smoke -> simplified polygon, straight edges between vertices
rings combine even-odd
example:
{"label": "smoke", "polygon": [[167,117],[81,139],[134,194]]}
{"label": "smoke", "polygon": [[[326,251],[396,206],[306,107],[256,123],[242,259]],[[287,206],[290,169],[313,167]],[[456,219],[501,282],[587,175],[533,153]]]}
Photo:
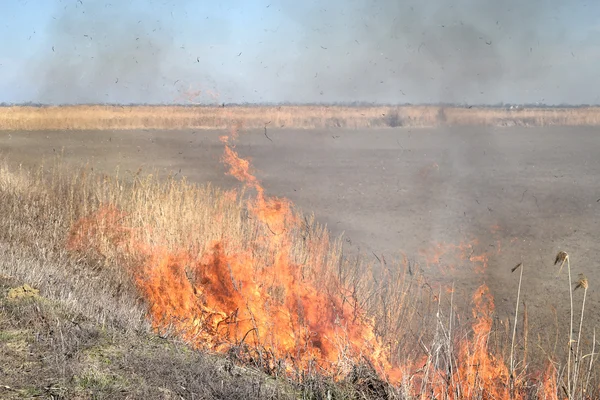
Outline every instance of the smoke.
{"label": "smoke", "polygon": [[38,83],[38,98],[40,102],[61,103],[73,103],[118,102],[131,103],[160,102],[172,88],[173,82],[168,82],[165,64],[172,56],[176,46],[171,32],[156,18],[124,3],[114,6],[109,3],[88,1],[67,6],[52,20],[47,33],[48,38],[44,56],[35,62],[30,73]]}
{"label": "smoke", "polygon": [[[511,0],[499,2],[478,0],[438,1],[385,0],[354,0],[327,7],[316,2],[309,8],[300,4],[287,8],[287,14],[303,27],[303,38],[297,47],[304,53],[296,65],[295,75],[306,81],[315,68],[319,74],[314,81],[321,86],[322,98],[364,99],[397,102],[402,100],[443,102],[486,101],[518,95],[528,97],[522,91],[540,89],[539,82],[546,82],[553,62],[559,53],[570,54],[560,46],[564,41],[564,29],[559,25],[555,16],[560,13],[560,2],[556,0],[537,0],[527,1]],[[513,93],[507,93],[502,88],[508,85]],[[303,95],[310,98],[309,88]]]}
{"label": "smoke", "polygon": [[[565,14],[583,11],[575,2],[567,6],[558,0],[503,1],[459,0],[418,1],[414,0],[343,0],[294,2],[286,0],[247,2],[233,0],[226,3],[198,5],[194,2],[175,2],[165,5],[136,2],[77,1],[62,9],[48,27],[46,48],[26,68],[26,79],[38,88],[37,101],[55,103],[94,102],[153,103],[187,102],[185,91],[210,90],[219,94],[219,102],[347,102],[358,101],[401,103],[446,102],[458,103],[543,102],[597,102],[597,91],[590,83],[595,64],[600,58],[593,49],[592,35],[575,40],[566,28],[572,21]],[[201,101],[215,102],[214,95]]]}

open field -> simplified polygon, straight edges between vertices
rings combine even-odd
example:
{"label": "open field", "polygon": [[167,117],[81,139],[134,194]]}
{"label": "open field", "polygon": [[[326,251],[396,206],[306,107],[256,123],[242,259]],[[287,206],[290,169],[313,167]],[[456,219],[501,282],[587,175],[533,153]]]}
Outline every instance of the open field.
{"label": "open field", "polygon": [[228,129],[233,121],[241,123],[244,128],[281,128],[318,129],[335,127],[356,129],[386,127],[434,127],[442,125],[507,126],[597,126],[600,122],[600,107],[560,108],[526,108],[510,109],[506,108],[435,106],[385,106],[363,107],[331,106],[229,106],[224,107],[212,106],[74,106],[30,107],[22,106],[0,107],[0,130],[78,130],[135,129],[171,130],[192,129]]}
{"label": "open field", "polygon": [[[318,221],[326,223],[334,235],[344,232],[344,247],[347,254],[362,253],[376,264],[391,265],[393,260],[406,258],[414,274],[423,274],[431,285],[454,283],[457,303],[466,302],[482,283],[487,283],[495,300],[497,321],[502,324],[513,315],[518,279],[510,270],[519,262],[525,263],[522,299],[527,304],[529,325],[541,336],[532,335],[530,346],[552,346],[557,329],[562,333],[568,324],[569,306],[564,274],[557,279],[554,258],[559,250],[569,251],[574,277],[582,271],[588,278],[586,326],[589,332],[599,321],[600,298],[596,289],[600,274],[595,261],[599,259],[596,239],[600,233],[600,195],[597,190],[600,173],[600,160],[596,154],[600,144],[597,129],[590,127],[503,128],[481,127],[406,128],[372,129],[367,132],[350,129],[310,130],[269,129],[266,135],[263,129],[243,131],[235,147],[240,156],[250,158],[267,193],[288,198],[303,210],[315,212]],[[102,131],[16,131],[3,133],[0,140],[0,152],[8,157],[9,166],[34,166],[44,159],[50,162],[58,153],[69,166],[87,163],[96,171],[112,173],[118,165],[122,176],[133,181],[140,166],[149,173],[154,167],[163,173],[186,177],[193,182],[210,182],[225,189],[240,187],[236,179],[225,175],[226,168],[220,161],[224,148],[218,137],[228,131],[193,130],[177,131]],[[172,221],[186,220],[173,214]],[[560,321],[554,328],[555,314]]]}

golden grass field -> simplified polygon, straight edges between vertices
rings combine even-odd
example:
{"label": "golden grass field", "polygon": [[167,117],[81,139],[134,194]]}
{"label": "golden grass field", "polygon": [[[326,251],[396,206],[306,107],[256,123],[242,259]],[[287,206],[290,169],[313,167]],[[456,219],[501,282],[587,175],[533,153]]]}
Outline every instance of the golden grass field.
{"label": "golden grass field", "polygon": [[15,106],[0,108],[0,130],[93,130],[116,129],[224,129],[231,127],[232,121],[243,124],[245,129],[269,127],[311,129],[342,127],[354,129],[403,126],[414,127],[432,127],[442,125],[519,126],[594,126],[600,124],[600,107],[562,108],[520,108],[516,109],[475,107],[403,106],[348,107],[344,106],[236,106],[226,107],[206,106],[120,106],[83,105],[79,106],[57,106],[41,107]]}

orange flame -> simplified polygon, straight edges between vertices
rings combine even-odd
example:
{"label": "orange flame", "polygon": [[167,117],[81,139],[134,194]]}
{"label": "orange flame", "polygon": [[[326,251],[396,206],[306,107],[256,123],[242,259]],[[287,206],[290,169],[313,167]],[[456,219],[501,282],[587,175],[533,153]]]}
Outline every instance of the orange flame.
{"label": "orange flame", "polygon": [[[226,144],[223,160],[230,166],[229,173],[257,191],[257,196],[248,200],[248,214],[267,228],[269,233],[255,240],[274,257],[266,259],[251,248],[236,247],[225,239],[213,242],[208,253],[200,255],[198,249],[173,249],[163,245],[145,242],[123,223],[124,214],[112,206],[100,208],[96,213],[77,222],[73,227],[68,245],[73,250],[90,248],[92,244],[104,243],[143,260],[135,271],[135,282],[148,304],[153,325],[158,331],[175,333],[199,348],[222,352],[239,349],[247,361],[259,354],[264,367],[269,370],[280,368],[290,373],[311,368],[339,377],[347,375],[353,364],[367,360],[378,372],[397,380],[401,374],[387,362],[385,349],[377,340],[372,322],[359,307],[342,296],[345,290],[335,278],[324,273],[326,259],[322,255],[329,247],[328,240],[307,238],[306,245],[310,249],[308,259],[301,265],[293,262],[291,232],[301,227],[288,199],[267,197],[256,177],[249,172],[250,165]],[[95,240],[100,236],[106,240]]]}
{"label": "orange flame", "polygon": [[[157,241],[148,243],[123,223],[126,214],[109,205],[74,224],[68,242],[69,249],[75,250],[92,248],[101,255],[113,248],[135,256],[141,261],[134,272],[135,283],[149,306],[149,315],[156,330],[176,334],[198,348],[221,352],[233,352],[243,361],[258,362],[268,371],[282,370],[289,374],[312,369],[339,378],[347,375],[352,365],[366,360],[383,376],[394,384],[403,383],[412,396],[424,398],[466,399],[524,398],[519,391],[523,383],[516,378],[512,383],[517,391],[510,393],[510,374],[505,362],[491,353],[488,344],[495,304],[488,287],[482,283],[472,296],[472,334],[456,343],[452,373],[439,369],[425,377],[424,370],[431,359],[427,356],[399,367],[392,365],[388,348],[376,337],[374,323],[357,304],[347,300],[347,291],[334,275],[327,275],[324,255],[329,247],[328,239],[305,239],[309,257],[302,263],[294,262],[292,232],[301,228],[301,223],[293,211],[291,202],[284,198],[268,197],[256,176],[250,172],[250,161],[240,158],[229,142],[230,136],[220,138],[225,146],[223,162],[229,166],[229,173],[257,193],[246,202],[249,216],[268,229],[249,246],[244,247],[224,239],[211,242],[207,254],[193,248],[171,249]],[[446,257],[470,261],[475,272],[482,273],[487,267],[490,253],[476,254],[477,240],[455,244],[442,243],[423,253],[428,264],[438,264]],[[550,365],[544,376],[543,399],[557,399],[556,375]],[[256,247],[266,248],[270,257],[256,251]],[[235,140],[239,126],[230,134]],[[236,197],[236,192],[227,192],[228,198]],[[99,234],[105,242],[94,240]],[[501,243],[497,242],[496,251],[500,251]]]}
{"label": "orange flame", "polygon": [[538,393],[538,400],[558,400],[559,398],[557,394],[558,393],[557,376],[556,369],[552,363],[549,363],[543,375],[541,380],[543,384],[541,387],[542,390]]}
{"label": "orange flame", "polygon": [[454,390],[461,393],[466,398],[475,398],[476,394],[483,393],[482,398],[509,398],[509,372],[505,363],[501,360],[496,359],[488,350],[488,340],[492,326],[492,316],[495,306],[487,285],[483,284],[476,291],[473,296],[474,307],[472,313],[475,320],[473,327],[473,338],[471,342],[463,342],[460,347],[459,354],[459,373],[460,379]]}

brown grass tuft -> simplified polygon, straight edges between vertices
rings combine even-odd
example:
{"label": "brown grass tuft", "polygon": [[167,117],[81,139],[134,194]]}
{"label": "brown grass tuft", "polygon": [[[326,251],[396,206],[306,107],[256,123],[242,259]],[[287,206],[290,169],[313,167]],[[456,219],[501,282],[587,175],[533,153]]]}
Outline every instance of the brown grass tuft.
{"label": "brown grass tuft", "polygon": [[514,266],[511,270],[511,273],[513,273],[520,267],[522,267],[522,263],[517,264],[515,267]]}
{"label": "brown grass tuft", "polygon": [[564,263],[568,257],[568,254],[564,251],[560,251],[557,255],[555,259],[554,265],[557,265],[559,262]]}
{"label": "brown grass tuft", "polygon": [[554,263],[554,265],[557,265],[558,263],[562,263],[561,264],[560,268],[557,274],[557,276],[560,275],[561,272],[563,267],[564,267],[565,262],[568,261],[568,254],[564,251],[559,251],[561,252],[557,253]]}
{"label": "brown grass tuft", "polygon": [[579,274],[579,279],[574,290],[578,290],[576,289],[582,288],[585,290],[589,289],[588,288],[588,281],[587,277],[583,274]]}

